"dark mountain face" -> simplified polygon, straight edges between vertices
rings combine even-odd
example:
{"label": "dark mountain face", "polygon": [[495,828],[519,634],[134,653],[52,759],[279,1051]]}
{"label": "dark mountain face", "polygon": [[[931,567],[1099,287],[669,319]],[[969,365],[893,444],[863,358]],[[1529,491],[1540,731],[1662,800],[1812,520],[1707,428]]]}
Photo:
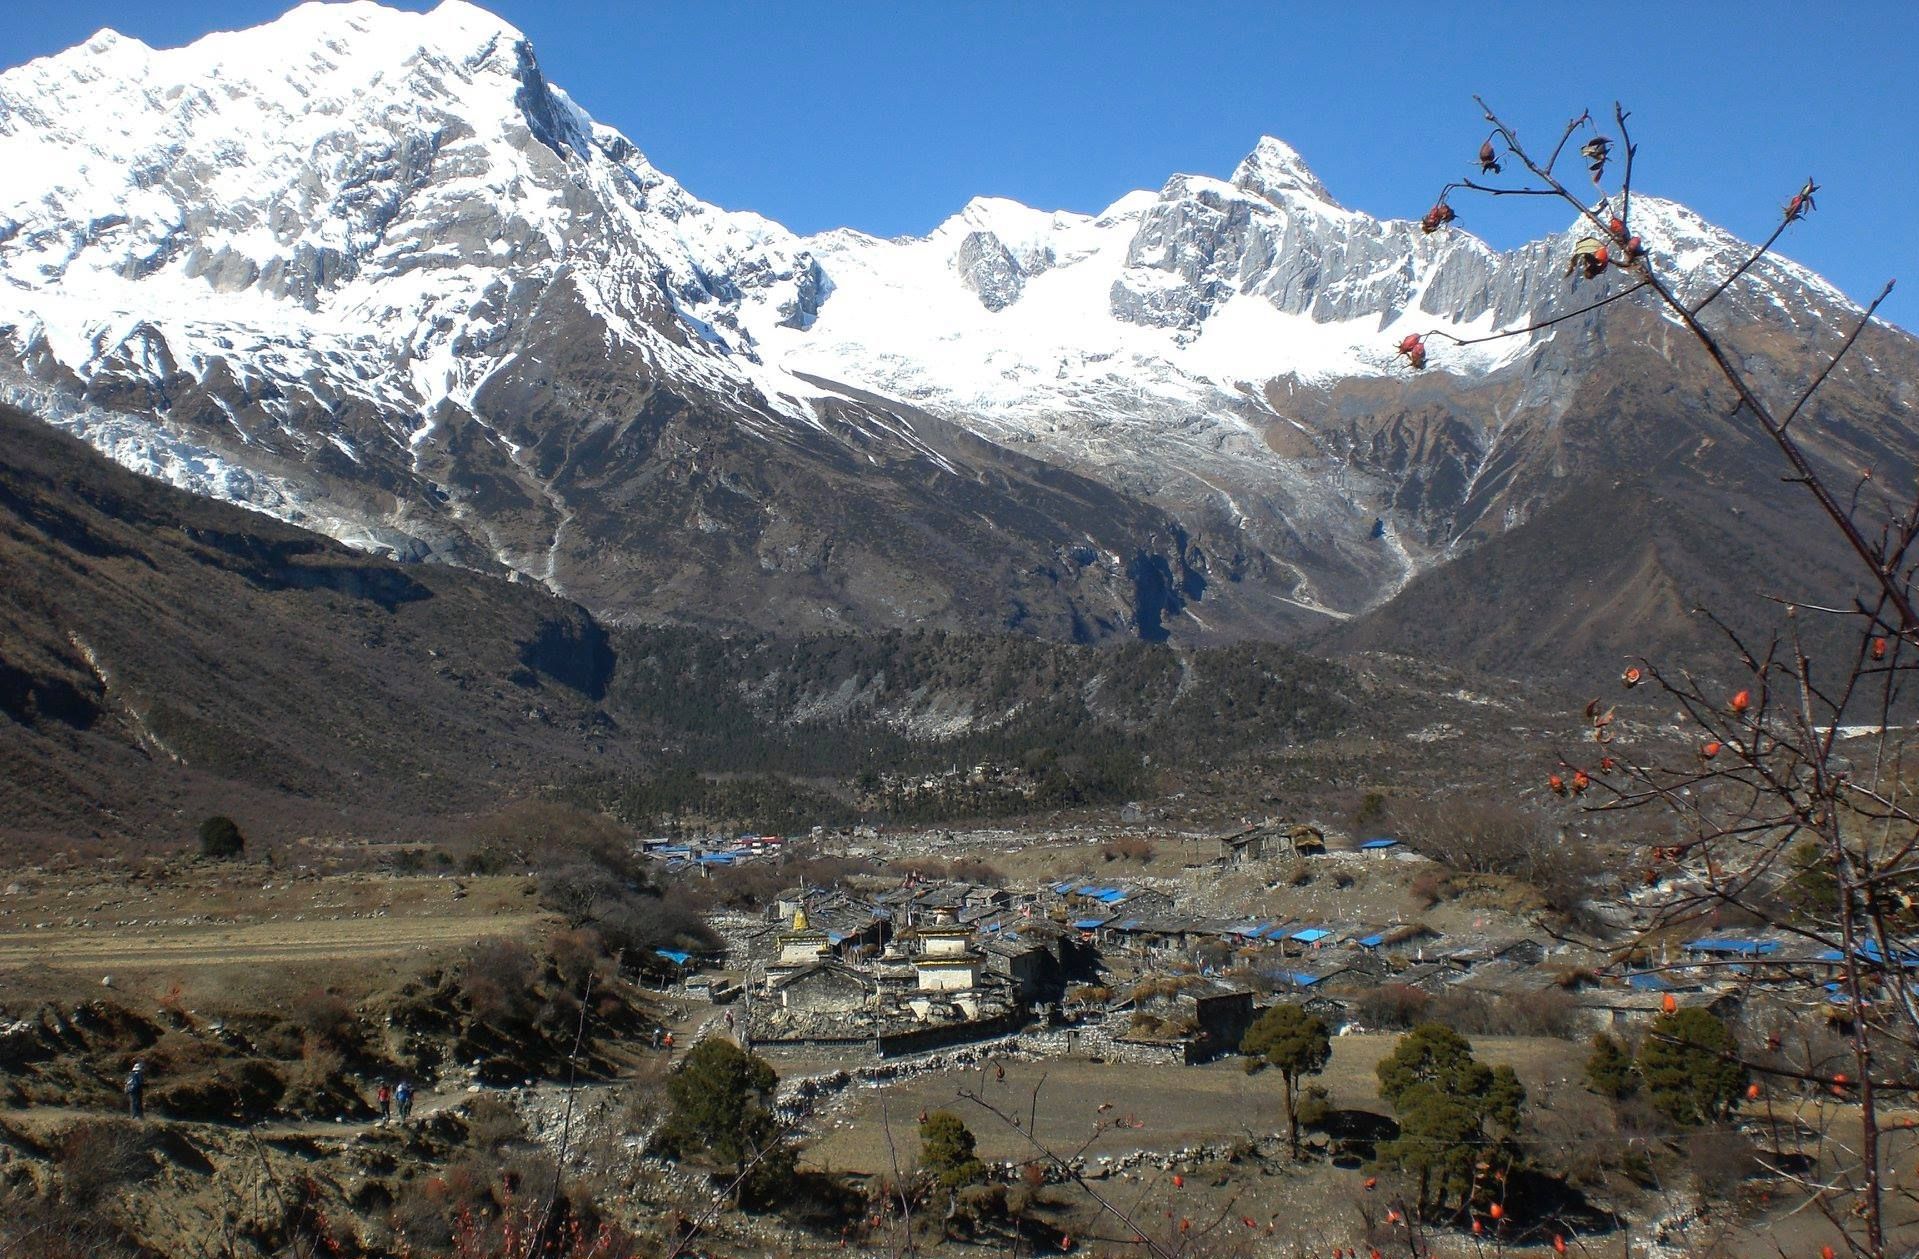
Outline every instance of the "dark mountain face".
{"label": "dark mountain face", "polygon": [[322,829],[470,804],[562,769],[623,763],[597,702],[613,666],[604,631],[581,610],[534,589],[439,566],[400,567],[245,510],[183,494],[113,467],[78,443],[15,411],[0,409],[0,756],[9,831],[112,835],[176,832],[216,808],[260,815],[293,804],[287,824]]}
{"label": "dark mountain face", "polygon": [[875,771],[934,771],[986,761],[1031,776],[1046,804],[1111,803],[1113,791],[1157,792],[1157,776],[1210,771],[1255,750],[1301,747],[1427,718],[1420,697],[1276,646],[1248,645],[1192,653],[1143,644],[1080,648],[1017,635],[961,636],[928,631],[784,638],[686,628],[605,627],[588,612],[533,586],[441,565],[405,565],[367,555],[253,512],[190,495],[128,472],[33,418],[0,406],[0,836],[178,844],[202,816],[222,811],[263,835],[405,836],[513,795],[571,783],[620,784],[656,776],[779,771],[827,784],[828,807],[855,808],[854,781]]}

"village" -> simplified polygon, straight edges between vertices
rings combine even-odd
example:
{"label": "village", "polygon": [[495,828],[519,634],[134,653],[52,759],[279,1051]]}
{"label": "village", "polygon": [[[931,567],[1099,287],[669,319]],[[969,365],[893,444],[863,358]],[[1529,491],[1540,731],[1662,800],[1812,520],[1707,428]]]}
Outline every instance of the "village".
{"label": "village", "polygon": [[[1236,1052],[1258,1012],[1276,1003],[1300,1004],[1345,1033],[1396,1030],[1444,1008],[1496,1030],[1582,1041],[1594,1033],[1633,1034],[1659,1014],[1694,1008],[1768,1027],[1843,1031],[1847,1013],[1837,995],[1844,958],[1779,929],[1685,926],[1648,933],[1649,913],[1616,908],[1607,936],[1558,932],[1537,907],[1486,886],[1448,887],[1413,841],[1269,819],[1221,835],[1058,837],[1047,843],[995,833],[749,837],[704,849],[662,841],[648,853],[675,870],[721,880],[732,865],[778,859],[789,844],[880,861],[882,873],[853,875],[826,886],[787,886],[760,913],[717,912],[709,920],[725,947],[705,955],[664,949],[655,960],[682,991],[716,1003],[741,1042],[768,1056],[825,1051],[880,1060],[1030,1032],[1061,1054],[1117,1061],[1199,1065]],[[941,877],[914,864],[932,848],[958,867],[995,874],[994,858],[1014,858],[1030,877]],[[1919,969],[1918,951],[1898,964]],[[1685,891],[1664,886],[1661,902]]]}

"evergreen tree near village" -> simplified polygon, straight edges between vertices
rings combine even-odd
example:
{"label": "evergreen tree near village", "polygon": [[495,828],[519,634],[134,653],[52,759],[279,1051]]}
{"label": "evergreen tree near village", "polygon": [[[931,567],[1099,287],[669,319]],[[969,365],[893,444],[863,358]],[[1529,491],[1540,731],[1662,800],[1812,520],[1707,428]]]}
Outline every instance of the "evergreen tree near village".
{"label": "evergreen tree near village", "polygon": [[985,1165],[975,1156],[976,1138],[960,1117],[947,1110],[937,1110],[930,1113],[919,1125],[921,1148],[920,1160],[922,1168],[934,1177],[941,1187],[954,1190],[980,1182],[986,1175]]}
{"label": "evergreen tree near village", "polygon": [[1302,1078],[1321,1073],[1331,1057],[1330,1033],[1323,1020],[1296,1005],[1279,1004],[1266,1011],[1249,1029],[1242,1041],[1241,1052],[1250,1056],[1249,1071],[1263,1064],[1279,1070],[1284,1083],[1284,1108],[1288,1126],[1289,1145],[1294,1159],[1299,1155],[1299,1085]]}
{"label": "evergreen tree near village", "polygon": [[1744,1094],[1750,1075],[1738,1057],[1736,1041],[1728,1025],[1703,1009],[1686,1009],[1664,1014],[1653,1021],[1636,1055],[1617,1039],[1605,1034],[1596,1035],[1586,1066],[1587,1086],[1594,1092],[1617,1101],[1642,1090],[1648,1102],[1663,1116],[1681,1126],[1700,1126],[1726,1121]]}
{"label": "evergreen tree near village", "polygon": [[1516,1161],[1515,1140],[1527,1094],[1510,1066],[1488,1067],[1475,1058],[1469,1041],[1443,1025],[1429,1022],[1401,1037],[1393,1053],[1377,1065],[1380,1096],[1394,1107],[1401,1125],[1398,1137],[1379,1146],[1379,1162],[1416,1178],[1418,1210],[1439,1210],[1456,1200],[1461,1211],[1469,1208],[1480,1185],[1477,1164],[1502,1173]]}
{"label": "evergreen tree near village", "polygon": [[1728,1118],[1746,1089],[1750,1073],[1739,1059],[1736,1041],[1727,1025],[1704,1009],[1692,1008],[1661,1015],[1651,1023],[1636,1060],[1636,1069],[1650,1104],[1673,1122],[1689,1126],[1722,1122]]}
{"label": "evergreen tree near village", "polygon": [[769,1106],[779,1077],[768,1063],[731,1042],[715,1036],[697,1043],[666,1082],[670,1110],[659,1136],[660,1147],[678,1157],[704,1159],[729,1176],[736,1202],[765,1201],[773,1188],[791,1174],[795,1154],[781,1144],[781,1133]]}
{"label": "evergreen tree near village", "polygon": [[1585,1072],[1588,1088],[1594,1093],[1615,1101],[1623,1100],[1637,1089],[1634,1059],[1624,1044],[1610,1034],[1600,1033],[1593,1037],[1593,1050],[1586,1063]]}

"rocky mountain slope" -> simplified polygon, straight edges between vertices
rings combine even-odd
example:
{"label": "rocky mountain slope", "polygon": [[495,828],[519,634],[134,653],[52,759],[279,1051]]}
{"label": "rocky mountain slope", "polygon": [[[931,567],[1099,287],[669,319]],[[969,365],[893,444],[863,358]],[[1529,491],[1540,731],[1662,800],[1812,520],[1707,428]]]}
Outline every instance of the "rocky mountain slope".
{"label": "rocky mountain slope", "polygon": [[420,837],[448,816],[563,784],[624,785],[666,778],[683,795],[701,774],[803,776],[773,792],[785,803],[806,793],[854,809],[856,781],[868,773],[924,774],[987,763],[1039,785],[1043,795],[984,801],[988,812],[1076,803],[1120,804],[1135,790],[1150,799],[1252,755],[1320,746],[1349,759],[1352,742],[1477,717],[1480,701],[1427,697],[1390,671],[1372,678],[1275,645],[1248,643],[1191,651],[1131,642],[1093,648],[1006,634],[963,636],[930,631],[779,637],[685,627],[604,626],[583,608],[543,590],[446,565],[404,564],[131,473],[33,418],[0,405],[0,841],[67,839],[178,844],[204,815],[229,812],[252,834]]}
{"label": "rocky mountain slope", "polygon": [[[518,31],[460,0],[422,16],[362,3],[301,6],[273,25],[161,52],[113,34],[0,75],[0,242],[0,393],[133,467],[405,560],[434,558],[538,581],[612,617],[806,630],[927,624],[1074,639],[1336,636],[1356,617],[1349,642],[1406,637],[1395,597],[1482,548],[1488,564],[1517,549],[1491,546],[1596,479],[1638,484],[1645,449],[1673,476],[1659,488],[1715,515],[1756,488],[1764,458],[1724,423],[1707,366],[1671,324],[1626,301],[1530,335],[1462,349],[1435,344],[1435,366],[1414,376],[1391,357],[1405,331],[1480,335],[1576,308],[1623,280],[1576,286],[1563,275],[1567,233],[1503,254],[1458,229],[1431,234],[1343,208],[1290,147],[1264,138],[1228,180],[1182,174],[1089,216],[979,199],[926,237],[884,241],[843,230],[812,238],[699,201],[552,85]],[[1838,469],[1919,449],[1919,349],[1905,333],[1875,328],[1806,429],[1816,454]],[[1795,388],[1853,307],[1802,267],[1768,258],[1713,306],[1714,316],[1767,385]],[[1704,293],[1742,256],[1742,243],[1674,204],[1636,196],[1631,222],[1685,291]],[[1729,530],[1727,572],[1756,567],[1768,537]],[[1701,476],[1696,452],[1738,447],[1739,477]],[[1534,575],[1550,601],[1575,594],[1557,572]],[[1609,410],[1629,383],[1634,420]]]}

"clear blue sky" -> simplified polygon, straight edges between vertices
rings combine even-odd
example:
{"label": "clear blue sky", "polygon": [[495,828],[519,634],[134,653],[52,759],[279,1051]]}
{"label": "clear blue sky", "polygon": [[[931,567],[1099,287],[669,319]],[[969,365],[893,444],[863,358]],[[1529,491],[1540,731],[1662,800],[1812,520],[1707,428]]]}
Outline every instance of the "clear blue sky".
{"label": "clear blue sky", "polygon": [[[494,0],[490,7],[530,34],[549,77],[705,200],[761,212],[801,232],[846,225],[881,234],[923,233],[976,194],[1005,195],[1039,207],[1096,210],[1133,187],[1156,187],[1173,171],[1226,174],[1263,132],[1292,142],[1342,202],[1378,215],[1416,216],[1468,161],[1483,133],[1470,96],[1480,91],[1529,137],[1550,138],[1573,113],[1625,100],[1642,144],[1639,187],[1681,200],[1749,239],[1769,232],[1780,204],[1810,172],[1825,186],[1816,216],[1790,232],[1784,249],[1863,301],[1889,277],[1901,279],[1887,316],[1919,329],[1919,158],[1904,140],[1919,118],[1919,0],[1691,0],[1587,6],[1547,3],[1091,3],[991,0],[818,0],[808,3],[609,0]],[[104,25],[162,47],[267,19],[287,6],[274,0],[74,0],[45,4],[6,0],[0,62],[9,66],[80,41]],[[1463,224],[1504,247],[1561,224],[1530,203],[1459,201]]]}

